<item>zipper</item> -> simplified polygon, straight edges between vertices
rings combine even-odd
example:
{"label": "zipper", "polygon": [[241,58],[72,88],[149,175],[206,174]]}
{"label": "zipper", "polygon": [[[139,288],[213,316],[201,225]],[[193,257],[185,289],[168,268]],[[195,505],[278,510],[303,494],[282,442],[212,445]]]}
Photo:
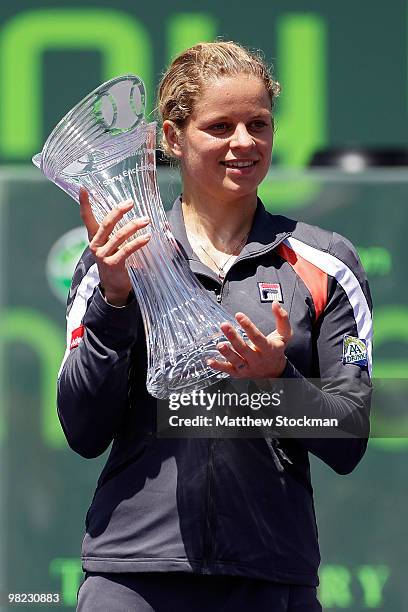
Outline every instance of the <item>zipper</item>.
{"label": "zipper", "polygon": [[255,253],[250,254],[238,257],[227,271],[223,281],[220,286],[220,289],[218,293],[216,291],[216,299],[218,303],[221,303],[224,286],[225,281],[232,268],[241,262],[251,259],[255,259],[273,250],[291,234],[291,232],[287,232],[277,241],[271,245],[269,245],[262,250]]}
{"label": "zipper", "polygon": [[[218,286],[215,290],[215,294],[217,303],[221,304],[222,300],[225,281],[228,275],[234,266],[243,261],[251,259],[255,259],[273,250],[291,234],[291,232],[287,232],[277,241],[272,244],[267,245],[264,249],[241,257],[241,256],[238,257],[227,271],[225,276],[218,289]],[[197,275],[202,276],[215,280],[213,276],[205,273],[199,272]]]}
{"label": "zipper", "polygon": [[216,299],[217,303],[221,304],[224,286],[224,280],[219,287],[219,290],[218,287],[215,291]]}
{"label": "zipper", "polygon": [[211,527],[212,507],[212,491],[214,468],[214,454],[215,446],[217,441],[214,439],[210,439],[209,444],[209,454],[207,468],[207,486],[205,510],[205,529],[203,543],[203,553],[202,574],[210,574],[209,565],[209,561],[212,550],[212,531]]}
{"label": "zipper", "polygon": [[[209,563],[213,549],[212,529],[211,528],[212,521],[211,520],[213,512],[212,503],[212,493],[214,473],[214,458],[215,448],[217,441],[216,439],[210,439],[209,444],[209,452],[207,470],[207,486],[205,506],[205,520],[203,544],[203,559],[201,571],[202,574],[210,574]],[[225,279],[232,268],[240,261],[257,257],[266,253],[277,247],[290,233],[287,233],[277,242],[254,254],[251,254],[236,260],[228,270],[224,279],[219,286],[219,290],[215,290],[217,304],[222,302]],[[204,273],[203,276],[210,276]]]}

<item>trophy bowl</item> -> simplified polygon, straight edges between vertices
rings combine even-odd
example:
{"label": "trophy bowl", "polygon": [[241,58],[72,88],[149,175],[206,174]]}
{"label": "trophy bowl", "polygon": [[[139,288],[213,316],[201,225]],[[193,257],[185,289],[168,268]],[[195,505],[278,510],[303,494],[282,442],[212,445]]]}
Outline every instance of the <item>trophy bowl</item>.
{"label": "trophy bowl", "polygon": [[134,206],[115,227],[116,232],[127,222],[146,215],[152,220],[149,229],[139,230],[134,236],[150,231],[150,242],[127,259],[126,265],[143,320],[146,340],[148,363],[146,387],[149,393],[159,399],[164,399],[175,393],[187,393],[207,387],[228,376],[211,368],[207,363],[208,358],[222,358],[215,345],[227,339],[220,329],[220,322],[229,321],[242,337],[247,338],[234,318],[209,296],[189,268],[188,263],[172,233],[161,201],[156,174],[156,123],[147,123],[144,118],[145,104],[145,88],[141,79],[132,73],[111,79],[92,91],[61,120],[48,137],[41,152],[33,157],[33,163],[42,170],[46,177],[78,201],[81,186],[88,191],[93,214],[98,222],[122,201],[132,199]]}

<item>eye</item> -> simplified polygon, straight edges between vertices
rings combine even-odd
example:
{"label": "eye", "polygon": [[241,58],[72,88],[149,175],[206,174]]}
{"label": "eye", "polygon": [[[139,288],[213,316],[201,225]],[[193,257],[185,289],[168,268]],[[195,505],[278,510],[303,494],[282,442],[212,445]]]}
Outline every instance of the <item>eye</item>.
{"label": "eye", "polygon": [[229,127],[229,125],[225,122],[220,122],[210,126],[208,129],[213,132],[218,134],[221,133],[228,131]]}
{"label": "eye", "polygon": [[254,131],[260,131],[267,127],[267,125],[266,121],[262,120],[253,120],[250,125],[250,129]]}

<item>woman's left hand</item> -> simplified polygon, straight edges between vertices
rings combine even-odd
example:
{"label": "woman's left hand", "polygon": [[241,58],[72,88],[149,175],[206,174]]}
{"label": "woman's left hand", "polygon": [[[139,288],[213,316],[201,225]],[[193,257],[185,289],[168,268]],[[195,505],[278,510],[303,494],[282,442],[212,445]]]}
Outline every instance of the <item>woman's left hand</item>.
{"label": "woman's left hand", "polygon": [[285,347],[292,336],[292,332],[287,313],[278,302],[272,302],[272,309],[276,322],[276,329],[265,337],[246,315],[240,312],[235,315],[237,321],[246,334],[250,342],[246,343],[229,322],[222,323],[220,327],[229,342],[222,342],[217,345],[218,350],[227,361],[221,361],[214,359],[208,360],[208,364],[214,369],[226,373],[235,378],[244,378],[259,379],[276,378],[280,376],[284,370],[286,365]]}

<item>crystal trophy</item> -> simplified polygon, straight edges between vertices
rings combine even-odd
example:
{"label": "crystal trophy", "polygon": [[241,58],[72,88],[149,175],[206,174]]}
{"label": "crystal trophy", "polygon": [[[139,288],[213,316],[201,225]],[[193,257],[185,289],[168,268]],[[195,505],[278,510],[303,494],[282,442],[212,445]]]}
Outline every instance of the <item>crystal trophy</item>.
{"label": "crystal trophy", "polygon": [[147,123],[144,118],[145,104],[145,90],[143,82],[138,76],[128,74],[113,79],[103,84],[89,94],[62,119],[50,134],[41,152],[33,157],[33,163],[42,170],[46,177],[78,201],[81,185],[88,191],[94,216],[100,223],[106,214],[124,200],[133,199],[134,206],[115,227],[116,232],[127,222],[147,214],[151,220],[150,228],[139,230],[136,235],[149,231],[152,237],[147,244],[128,258],[126,264],[143,319],[148,357],[147,390],[154,397],[164,399],[173,393],[187,393],[207,387],[228,376],[211,368],[207,363],[208,358],[223,359],[216,347],[217,343],[226,339],[220,328],[220,322],[229,321],[243,338],[247,338],[232,316],[209,297],[192,272],[172,233],[161,201],[156,174],[156,123]]}

